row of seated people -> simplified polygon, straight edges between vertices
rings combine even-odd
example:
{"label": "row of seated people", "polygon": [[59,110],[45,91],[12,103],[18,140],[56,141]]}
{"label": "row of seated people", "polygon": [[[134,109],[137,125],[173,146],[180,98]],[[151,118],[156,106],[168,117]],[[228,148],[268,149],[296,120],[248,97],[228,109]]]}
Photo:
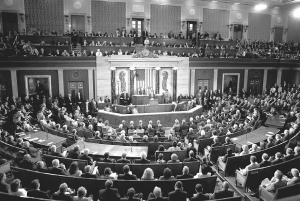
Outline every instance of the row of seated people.
{"label": "row of seated people", "polygon": [[218,49],[222,50],[229,49],[234,49],[232,50],[240,48],[237,46],[234,47],[233,45],[227,46],[229,45],[226,45],[222,46],[224,45],[219,46],[218,44],[214,45],[211,45],[208,44],[201,46],[200,49]]}
{"label": "row of seated people", "polygon": [[[84,187],[79,187],[77,190],[69,188],[67,183],[62,183],[59,187],[58,191],[51,193],[48,191],[42,191],[40,182],[37,178],[30,183],[30,187],[27,189],[21,187],[21,181],[18,179],[14,179],[9,185],[6,181],[6,175],[1,172],[0,175],[1,185],[0,192],[8,193],[15,196],[40,198],[56,200],[73,201],[93,201],[93,195],[87,195],[88,190]],[[121,199],[117,188],[113,188],[113,180],[108,179],[105,183],[105,189],[99,189],[99,200],[103,199],[115,201],[117,200],[126,201],[138,201],[142,200],[143,195],[139,192],[135,192],[135,188],[130,188],[128,189],[126,197],[122,198]],[[163,197],[163,193],[160,187],[155,187],[152,192],[148,195],[148,201],[168,201],[185,201],[190,198],[187,198],[187,192],[183,191],[184,187],[181,181],[177,181],[174,187],[174,191],[168,193],[168,197]],[[202,193],[205,187],[198,183],[195,187],[195,192],[194,196],[189,199],[192,201],[203,200],[216,199],[229,198],[234,196],[234,192],[229,189],[229,185],[227,182],[223,182],[221,190],[217,190],[213,193],[210,194],[206,193]],[[123,175],[129,175],[128,173]]]}

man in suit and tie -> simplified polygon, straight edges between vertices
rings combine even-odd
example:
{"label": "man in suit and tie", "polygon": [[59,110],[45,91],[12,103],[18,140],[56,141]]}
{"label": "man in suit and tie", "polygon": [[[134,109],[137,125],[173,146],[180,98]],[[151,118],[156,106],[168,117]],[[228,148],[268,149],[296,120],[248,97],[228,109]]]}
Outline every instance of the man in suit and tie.
{"label": "man in suit and tie", "polygon": [[135,162],[137,164],[149,164],[150,162],[150,160],[146,160],[148,159],[146,158],[147,156],[145,152],[143,151],[141,154],[141,159],[136,159]]}
{"label": "man in suit and tie", "polygon": [[83,102],[84,102],[82,94],[79,92],[78,93],[76,96],[76,104],[80,106],[81,107]]}
{"label": "man in suit and tie", "polygon": [[130,100],[129,102],[129,98],[130,98],[127,92],[125,91],[124,90],[120,96],[120,100],[121,104],[125,105],[129,104]]}
{"label": "man in suit and tie", "polygon": [[259,166],[260,168],[269,166],[272,164],[270,163],[272,162],[268,161],[269,157],[267,153],[264,153],[262,156],[262,161],[260,164],[259,162]]}
{"label": "man in suit and tie", "polygon": [[93,98],[90,102],[89,107],[90,114],[96,114],[98,109],[97,106],[97,104],[95,100]]}
{"label": "man in suit and tie", "polygon": [[142,33],[142,37],[143,41],[143,43],[148,36],[148,32],[146,27],[145,29]]}
{"label": "man in suit and tie", "polygon": [[113,201],[116,200],[120,199],[120,196],[118,190],[119,189],[113,188],[112,189],[113,185],[113,181],[111,180],[107,180],[105,183],[105,189],[101,189],[99,192],[99,198],[100,200],[104,198],[105,199]]}
{"label": "man in suit and tie", "polygon": [[189,174],[189,168],[186,166],[184,166],[182,172],[184,174],[180,175],[178,175],[177,174],[176,179],[189,179],[195,177],[191,174]]}
{"label": "man in suit and tie", "polygon": [[50,198],[48,194],[45,192],[40,190],[40,184],[38,179],[36,179],[32,181],[31,184],[32,190],[30,190],[27,192],[27,196],[37,198],[49,199]]}
{"label": "man in suit and tie", "polygon": [[209,195],[207,194],[203,194],[203,188],[201,184],[197,184],[195,187],[195,190],[197,194],[192,198],[191,197],[191,201],[200,201],[209,200]]}
{"label": "man in suit and tie", "polygon": [[131,175],[130,168],[128,165],[125,165],[123,168],[123,170],[124,174],[119,174],[118,176],[118,180],[137,180],[137,179],[136,175],[132,174]]}
{"label": "man in suit and tie", "polygon": [[181,181],[177,181],[175,184],[175,190],[169,193],[168,195],[169,201],[186,201],[187,196],[187,192],[183,191],[182,181],[181,183]]}
{"label": "man in suit and tie", "polygon": [[[127,155],[125,152],[123,153],[122,154],[121,159],[119,159],[118,158],[117,163],[130,163],[130,160],[126,159]],[[123,171],[125,167],[126,166],[124,166]]]}
{"label": "man in suit and tie", "polygon": [[88,157],[89,151],[89,150],[90,149],[86,148],[84,149],[82,154],[78,156],[78,159],[82,160],[86,160],[88,163],[88,165],[93,165],[93,160],[89,155]]}
{"label": "man in suit and tie", "polygon": [[72,111],[72,107],[74,102],[72,97],[71,94],[68,94],[68,97],[65,98],[66,106],[68,111]]}
{"label": "man in suit and tie", "polygon": [[229,186],[228,182],[225,181],[224,183],[223,181],[222,190],[214,192],[214,193],[211,197],[211,199],[219,199],[233,197],[234,193],[234,192],[229,190]]}

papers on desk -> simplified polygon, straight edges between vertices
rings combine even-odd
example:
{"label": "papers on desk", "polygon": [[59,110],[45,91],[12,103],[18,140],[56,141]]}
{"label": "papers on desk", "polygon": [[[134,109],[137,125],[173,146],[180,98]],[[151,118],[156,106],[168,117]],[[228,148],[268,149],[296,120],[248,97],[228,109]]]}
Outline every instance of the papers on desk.
{"label": "papers on desk", "polygon": [[231,140],[238,140],[238,138],[231,138]]}
{"label": "papers on desk", "polygon": [[265,135],[269,137],[273,136],[274,135],[267,134]]}
{"label": "papers on desk", "polygon": [[249,144],[255,144],[249,141],[246,142]]}
{"label": "papers on desk", "polygon": [[32,131],[37,132],[39,130],[34,130]]}
{"label": "papers on desk", "polygon": [[94,152],[91,154],[95,155],[99,152]]}
{"label": "papers on desk", "polygon": [[269,132],[266,133],[271,134],[273,135],[274,133],[269,131]]}
{"label": "papers on desk", "polygon": [[65,158],[66,157],[67,151],[66,149],[62,154]]}
{"label": "papers on desk", "polygon": [[49,142],[49,143],[46,144],[49,145],[53,144],[53,142]]}
{"label": "papers on desk", "polygon": [[34,138],[27,140],[31,142],[32,141],[38,140],[38,138]]}
{"label": "papers on desk", "polygon": [[38,142],[39,143],[44,142],[46,140],[39,139]]}

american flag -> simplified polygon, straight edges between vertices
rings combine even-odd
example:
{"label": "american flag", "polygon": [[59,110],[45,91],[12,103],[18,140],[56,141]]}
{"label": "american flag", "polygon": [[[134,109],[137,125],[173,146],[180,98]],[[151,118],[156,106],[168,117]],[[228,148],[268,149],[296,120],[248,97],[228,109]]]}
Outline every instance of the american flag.
{"label": "american flag", "polygon": [[136,72],[136,80],[139,81],[145,81],[145,69],[137,69]]}

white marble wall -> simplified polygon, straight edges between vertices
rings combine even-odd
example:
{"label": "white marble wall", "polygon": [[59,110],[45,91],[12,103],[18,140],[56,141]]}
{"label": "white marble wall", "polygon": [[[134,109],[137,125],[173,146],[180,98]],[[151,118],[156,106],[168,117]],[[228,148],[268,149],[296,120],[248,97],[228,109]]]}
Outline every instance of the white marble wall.
{"label": "white marble wall", "polygon": [[178,64],[177,81],[177,98],[180,94],[184,95],[189,93],[190,76],[189,65],[189,58],[187,57],[181,57],[181,62],[180,60]]}
{"label": "white marble wall", "polygon": [[97,57],[96,64],[97,68],[96,69],[96,96],[98,101],[99,97],[103,97],[108,96],[111,100],[111,75],[110,64],[107,57]]}

